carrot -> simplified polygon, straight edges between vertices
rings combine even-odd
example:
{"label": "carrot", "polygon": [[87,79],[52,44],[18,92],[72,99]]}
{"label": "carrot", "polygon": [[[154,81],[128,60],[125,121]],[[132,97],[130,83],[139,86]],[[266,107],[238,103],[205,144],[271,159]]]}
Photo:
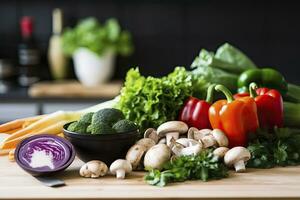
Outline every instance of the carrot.
{"label": "carrot", "polygon": [[31,136],[45,133],[52,134],[56,134],[54,135],[61,133],[61,132],[63,125],[67,123],[69,121],[64,121],[66,120],[62,121],[61,121],[44,128],[37,131],[31,132],[19,137],[12,139],[8,141],[4,140],[2,144],[1,149],[6,149],[15,148],[19,142],[20,142],[24,139]]}
{"label": "carrot", "polygon": [[22,119],[18,119],[13,121],[0,125],[0,131],[1,133],[5,133],[5,132],[20,128],[21,128],[23,123],[24,123],[24,120]]}
{"label": "carrot", "polygon": [[0,156],[4,156],[9,154],[9,152],[13,149],[3,149],[5,150],[0,150]]}
{"label": "carrot", "polygon": [[12,134],[22,129],[23,128],[19,128],[15,129],[8,131],[4,132],[7,134]]}
{"label": "carrot", "polygon": [[29,122],[31,123],[36,121],[39,120],[45,116],[46,115],[41,115],[37,116],[31,117],[19,119],[0,125],[0,133],[4,133],[15,129],[22,128],[22,126],[24,123]]}
{"label": "carrot", "polygon": [[8,157],[9,161],[14,162],[15,161],[14,157],[15,149],[11,149],[13,150],[9,151]]}
{"label": "carrot", "polygon": [[[25,128],[18,131],[12,134],[7,138],[3,142],[15,139],[19,137],[25,136],[25,135],[30,133],[31,132],[36,132],[37,130],[41,130],[49,126],[51,126],[63,120],[68,120],[67,122],[73,121],[78,119],[80,117],[80,113],[76,114],[78,113],[70,112],[58,111],[54,113],[46,116],[39,120],[31,124]],[[61,129],[62,131],[62,126]]]}
{"label": "carrot", "polygon": [[56,135],[64,138],[64,135],[62,132],[58,134]]}

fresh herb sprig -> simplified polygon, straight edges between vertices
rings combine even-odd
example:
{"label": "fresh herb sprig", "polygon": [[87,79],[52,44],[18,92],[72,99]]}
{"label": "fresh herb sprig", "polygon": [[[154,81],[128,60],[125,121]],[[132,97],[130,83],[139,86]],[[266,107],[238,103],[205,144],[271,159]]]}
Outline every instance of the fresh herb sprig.
{"label": "fresh herb sprig", "polygon": [[276,166],[280,166],[295,165],[300,164],[300,129],[282,128],[276,128],[273,130],[259,130],[255,136],[257,137],[251,139],[248,148],[251,153],[251,159],[247,162],[247,167],[258,168],[271,168]]}
{"label": "fresh herb sprig", "polygon": [[163,170],[157,170],[151,169],[148,173],[144,178],[148,184],[162,187],[172,182],[180,182],[188,180],[198,180],[207,181],[213,179],[220,179],[228,176],[228,168],[220,161],[219,161],[217,157],[213,155],[211,150],[205,150],[207,151],[202,151],[199,155],[195,156],[182,156],[175,159],[169,162],[164,166]]}

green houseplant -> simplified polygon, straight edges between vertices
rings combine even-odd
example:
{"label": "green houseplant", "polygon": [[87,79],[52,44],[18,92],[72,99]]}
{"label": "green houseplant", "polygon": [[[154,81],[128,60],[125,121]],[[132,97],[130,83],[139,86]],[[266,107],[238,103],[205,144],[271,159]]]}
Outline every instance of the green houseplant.
{"label": "green houseplant", "polygon": [[73,28],[65,28],[63,35],[63,50],[66,55],[73,57],[76,75],[83,84],[87,86],[94,86],[102,83],[108,80],[113,75],[114,69],[114,61],[116,55],[128,56],[132,54],[133,50],[133,47],[131,35],[128,31],[122,30],[117,20],[113,18],[107,20],[105,23],[101,24],[94,18],[87,18],[82,20]]}

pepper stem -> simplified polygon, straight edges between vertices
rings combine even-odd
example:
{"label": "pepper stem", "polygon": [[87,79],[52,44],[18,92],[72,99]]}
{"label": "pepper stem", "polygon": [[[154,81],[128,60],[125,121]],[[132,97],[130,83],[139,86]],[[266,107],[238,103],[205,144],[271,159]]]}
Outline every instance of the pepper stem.
{"label": "pepper stem", "polygon": [[254,82],[252,82],[249,86],[250,95],[253,99],[254,98],[257,96],[256,90],[258,87],[256,83]]}
{"label": "pepper stem", "polygon": [[216,85],[215,88],[216,91],[220,91],[221,92],[226,96],[227,100],[228,103],[232,103],[230,102],[234,101],[233,95],[232,94],[229,89],[222,85]]}
{"label": "pepper stem", "polygon": [[214,94],[213,96],[215,86],[217,85],[215,84],[213,84],[209,86],[207,90],[206,102],[210,103],[210,105],[213,101],[213,98]]}

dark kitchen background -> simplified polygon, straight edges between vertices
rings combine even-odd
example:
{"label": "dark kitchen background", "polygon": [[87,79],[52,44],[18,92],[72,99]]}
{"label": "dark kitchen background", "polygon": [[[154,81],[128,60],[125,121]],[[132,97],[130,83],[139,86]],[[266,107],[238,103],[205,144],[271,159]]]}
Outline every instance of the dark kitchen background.
{"label": "dark kitchen background", "polygon": [[[20,39],[20,28],[19,21],[24,15],[33,16],[35,25],[34,32],[37,43],[42,53],[42,63],[41,68],[43,79],[50,79],[47,55],[49,40],[52,33],[52,12],[54,8],[61,8],[64,13],[64,26],[74,26],[80,19],[91,16],[95,17],[101,22],[111,17],[117,18],[123,28],[127,29],[132,33],[135,51],[132,56],[123,58],[118,56],[114,79],[123,79],[128,69],[135,66],[139,66],[142,74],[159,76],[164,75],[173,70],[174,66],[180,65],[188,68],[202,47],[212,51],[225,42],[229,42],[243,51],[259,66],[271,66],[281,71],[290,82],[299,84],[300,61],[299,57],[300,33],[300,4],[296,1],[255,1],[249,0],[245,1],[229,0],[224,1],[210,0],[179,0],[175,1],[167,0],[163,1],[153,0],[43,0],[0,0],[0,58],[10,58],[17,64],[17,49]],[[1,102],[10,101],[29,103],[37,103],[38,107],[34,107],[36,113],[40,113],[53,111],[58,108],[42,110],[41,103],[55,101],[51,99],[28,100],[26,95],[19,98],[20,93],[25,95],[16,88],[9,93],[1,96]],[[10,108],[6,105],[0,109],[2,113]],[[28,113],[18,110],[17,113]],[[68,99],[66,104],[71,104]],[[95,102],[87,102],[92,104]]]}
{"label": "dark kitchen background", "polygon": [[59,7],[64,11],[65,26],[74,26],[78,19],[90,16],[95,16],[101,21],[111,17],[116,17],[122,26],[132,32],[135,46],[135,53],[129,58],[118,58],[115,78],[123,78],[127,70],[133,66],[139,66],[142,72],[147,75],[162,75],[171,71],[175,65],[189,66],[201,48],[213,50],[226,41],[237,46],[253,59],[259,66],[271,66],[277,68],[292,82],[300,83],[298,76],[300,61],[299,57],[300,31],[300,7],[298,1],[236,1],[232,0],[220,1],[209,0],[189,1],[176,1],[132,0],[6,0],[0,0],[0,57],[8,57],[15,58],[17,50],[17,45],[20,38],[19,23],[20,18],[25,15],[33,16],[35,23],[35,36],[44,56],[42,69],[47,75],[47,62],[45,58],[52,29],[52,9]]}

